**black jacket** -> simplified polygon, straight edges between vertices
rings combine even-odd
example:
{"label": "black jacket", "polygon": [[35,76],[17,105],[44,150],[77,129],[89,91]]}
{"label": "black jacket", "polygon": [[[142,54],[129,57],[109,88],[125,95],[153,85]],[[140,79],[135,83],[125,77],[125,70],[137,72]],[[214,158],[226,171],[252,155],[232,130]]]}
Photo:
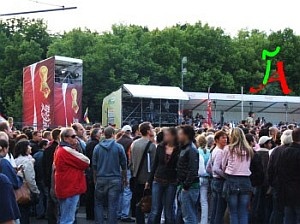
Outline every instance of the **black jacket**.
{"label": "black jacket", "polygon": [[99,144],[99,140],[95,139],[92,139],[88,141],[86,147],[86,155],[90,160],[90,167],[92,167],[92,160],[94,148]]}
{"label": "black jacket", "polygon": [[153,182],[154,178],[155,177],[162,180],[173,183],[177,181],[177,172],[176,170],[180,151],[179,151],[178,147],[175,147],[171,156],[168,162],[166,162],[166,146],[165,144],[161,144],[157,146],[157,148],[154,161],[152,167],[150,176],[148,182],[151,184]]}
{"label": "black jacket", "polygon": [[50,188],[51,187],[52,173],[52,166],[54,158],[54,154],[56,149],[58,145],[59,144],[55,141],[53,141],[49,147],[45,149],[43,157],[43,161],[44,177],[44,181],[46,186]]}
{"label": "black jacket", "polygon": [[199,183],[198,168],[199,170],[199,153],[197,149],[193,144],[192,142],[182,147],[180,153],[177,166],[177,176],[179,183],[183,185],[183,189],[187,190],[191,187],[193,183]]}
{"label": "black jacket", "polygon": [[125,150],[125,152],[127,160],[127,164],[129,165],[129,151],[133,141],[132,138],[131,138],[125,134],[116,142],[122,145]]}
{"label": "black jacket", "polygon": [[265,174],[264,174],[262,161],[260,157],[257,152],[254,151],[254,155],[251,161],[250,168],[251,173],[250,178],[252,186],[255,187],[262,186],[264,182]]}
{"label": "black jacket", "polygon": [[300,168],[300,144],[293,143],[283,151],[281,157],[279,164],[278,170],[278,174],[280,187],[280,195],[283,200],[283,204],[286,206],[294,206],[299,207],[300,205],[300,172],[299,174]]}

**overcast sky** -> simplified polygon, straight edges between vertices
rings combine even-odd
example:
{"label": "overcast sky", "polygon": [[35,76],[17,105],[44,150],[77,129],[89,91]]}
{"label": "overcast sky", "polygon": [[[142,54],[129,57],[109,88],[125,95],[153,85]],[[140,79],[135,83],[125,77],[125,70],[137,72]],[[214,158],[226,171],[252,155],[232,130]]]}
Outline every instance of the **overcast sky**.
{"label": "overcast sky", "polygon": [[[162,29],[177,23],[195,23],[199,20],[212,26],[223,28],[227,34],[236,35],[238,30],[243,29],[253,29],[257,28],[266,32],[275,31],[288,27],[293,29],[296,34],[300,34],[300,15],[298,7],[295,6],[296,0],[250,0],[182,0],[41,0],[40,2],[69,6],[78,6],[76,10],[52,12],[48,13],[30,14],[25,16],[32,18],[42,18],[48,23],[49,29],[52,33],[66,31],[70,30],[77,27],[86,27],[94,31],[102,32],[110,30],[112,24],[133,24],[147,26],[151,29],[158,28]],[[1,0],[0,14],[6,13],[53,8],[53,6],[38,4],[31,0]]]}

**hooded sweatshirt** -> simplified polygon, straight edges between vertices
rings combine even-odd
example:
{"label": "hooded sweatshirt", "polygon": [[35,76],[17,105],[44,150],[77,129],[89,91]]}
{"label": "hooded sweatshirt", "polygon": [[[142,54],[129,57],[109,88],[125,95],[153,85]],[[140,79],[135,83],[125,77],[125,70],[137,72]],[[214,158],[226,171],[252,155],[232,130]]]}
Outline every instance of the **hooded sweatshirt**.
{"label": "hooded sweatshirt", "polygon": [[118,144],[115,140],[111,139],[105,139],[95,147],[93,154],[93,163],[92,161],[94,171],[95,171],[97,179],[98,178],[120,178],[121,176],[121,169],[126,171],[127,165],[125,151],[122,145]]}

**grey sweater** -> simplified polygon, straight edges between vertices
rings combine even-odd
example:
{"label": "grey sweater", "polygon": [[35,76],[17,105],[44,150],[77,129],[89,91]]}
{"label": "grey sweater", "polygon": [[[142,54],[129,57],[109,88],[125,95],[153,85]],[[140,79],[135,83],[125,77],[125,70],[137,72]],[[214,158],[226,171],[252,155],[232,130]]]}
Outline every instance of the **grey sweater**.
{"label": "grey sweater", "polygon": [[[141,162],[144,151],[149,141],[145,138],[141,138],[133,142],[133,145],[131,151],[131,160],[132,166],[133,176],[136,177],[139,165]],[[149,151],[150,160],[150,164],[148,164],[148,160],[147,158],[148,154],[142,162],[142,167],[139,175],[137,180],[139,184],[145,184],[150,176],[150,172],[148,172],[148,166],[151,168],[154,161],[156,149],[156,146],[152,143],[149,148],[148,153]]]}

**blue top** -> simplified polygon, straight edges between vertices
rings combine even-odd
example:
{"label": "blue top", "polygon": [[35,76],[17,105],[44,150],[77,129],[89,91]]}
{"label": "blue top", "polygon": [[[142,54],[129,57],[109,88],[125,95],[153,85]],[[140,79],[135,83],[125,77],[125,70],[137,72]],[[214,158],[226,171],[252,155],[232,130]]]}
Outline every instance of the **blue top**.
{"label": "blue top", "polygon": [[23,182],[22,178],[18,176],[17,175],[15,170],[12,166],[10,162],[6,159],[2,157],[0,157],[0,173],[1,173],[7,176],[11,183],[14,189],[18,189],[22,186]]}
{"label": "blue top", "polygon": [[106,178],[115,177],[120,178],[121,176],[120,167],[122,170],[126,170],[127,166],[126,162],[126,158],[125,151],[122,145],[118,144],[115,140],[111,139],[106,139],[99,143],[95,148],[93,154],[92,165],[93,163],[93,169],[96,173],[96,177],[108,177]]}
{"label": "blue top", "polygon": [[[4,222],[15,220],[20,218],[21,217],[20,212],[18,207],[13,189],[13,187],[10,181],[6,175],[0,173],[0,209],[0,223],[6,223]],[[4,160],[6,159],[2,159],[0,160]]]}
{"label": "blue top", "polygon": [[[208,163],[208,162],[210,158],[211,153],[209,149],[206,149],[206,152],[203,151],[205,150],[199,147],[198,150],[199,150],[199,154],[204,158],[204,163],[206,168]],[[209,174],[208,174],[204,176],[209,176]]]}

